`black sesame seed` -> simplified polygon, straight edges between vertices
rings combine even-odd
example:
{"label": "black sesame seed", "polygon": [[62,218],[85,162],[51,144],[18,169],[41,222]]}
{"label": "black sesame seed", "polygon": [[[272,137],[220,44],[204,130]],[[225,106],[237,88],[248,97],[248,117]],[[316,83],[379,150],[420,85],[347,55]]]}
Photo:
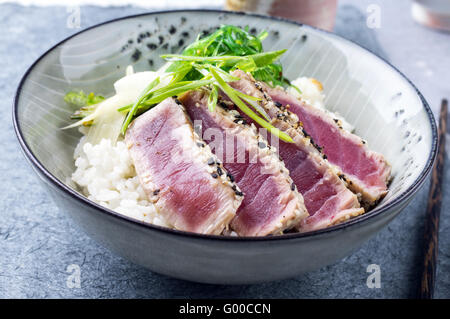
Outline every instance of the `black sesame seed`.
{"label": "black sesame seed", "polygon": [[131,57],[133,61],[135,61],[139,60],[139,59],[141,56],[141,50],[140,52],[137,48],[132,55]]}
{"label": "black sesame seed", "polygon": [[128,41],[129,44],[132,44],[133,42],[132,38],[131,40],[130,38]]}
{"label": "black sesame seed", "polygon": [[176,33],[176,28],[172,25],[171,24],[169,31],[170,34],[172,34]]}
{"label": "black sesame seed", "polygon": [[227,173],[227,176],[231,182],[234,182],[235,180],[233,175],[229,173]]}
{"label": "black sesame seed", "polygon": [[156,189],[153,193],[154,196],[158,195],[160,191],[160,189]]}
{"label": "black sesame seed", "polygon": [[150,66],[153,66],[154,64],[153,60],[151,59],[149,59],[148,62]]}
{"label": "black sesame seed", "polygon": [[160,45],[164,42],[164,37],[160,35],[158,38],[159,42],[159,46]]}
{"label": "black sesame seed", "polygon": [[222,101],[218,103],[220,107],[221,106],[223,109],[228,110],[229,110],[229,109],[226,103]]}
{"label": "black sesame seed", "polygon": [[257,30],[255,28],[251,28],[253,29],[250,29],[250,33],[252,34],[256,34]]}
{"label": "black sesame seed", "polygon": [[211,176],[214,178],[218,178],[218,175],[216,173],[212,173]]}
{"label": "black sesame seed", "polygon": [[220,176],[224,175],[223,174],[223,172],[221,168],[219,167],[217,167],[217,174]]}
{"label": "black sesame seed", "polygon": [[180,46],[180,47],[184,45],[184,40],[182,39],[181,38],[178,42],[178,46]]}
{"label": "black sesame seed", "polygon": [[202,143],[198,142],[197,145],[198,147],[202,147],[202,149],[205,145]]}
{"label": "black sesame seed", "polygon": [[304,35],[302,35],[301,39],[304,43],[307,39],[308,37],[305,33]]}
{"label": "black sesame seed", "polygon": [[291,185],[291,190],[294,191],[295,189],[295,185],[293,182]]}
{"label": "black sesame seed", "polygon": [[280,107],[282,106],[282,104],[276,101],[274,102],[275,106]]}
{"label": "black sesame seed", "polygon": [[181,105],[183,104],[176,98],[174,99],[176,104]]}
{"label": "black sesame seed", "polygon": [[262,149],[266,148],[267,144],[266,146],[266,143],[262,142],[258,142],[258,147]]}
{"label": "black sesame seed", "polygon": [[324,154],[323,157],[324,161],[325,160],[327,159],[327,155]]}
{"label": "black sesame seed", "polygon": [[237,189],[236,185],[234,185],[231,187],[233,191],[237,191]]}
{"label": "black sesame seed", "polygon": [[149,43],[148,45],[147,43],[147,47],[151,50],[155,50],[157,47],[157,45],[153,43]]}
{"label": "black sesame seed", "polygon": [[184,37],[188,37],[189,35],[189,33],[185,31],[180,34]]}
{"label": "black sesame seed", "polygon": [[207,164],[209,165],[213,165],[215,162],[214,157],[213,159],[212,157],[208,159]]}
{"label": "black sesame seed", "polygon": [[237,191],[236,189],[235,194],[238,196],[243,196],[243,193],[241,191]]}
{"label": "black sesame seed", "polygon": [[181,17],[181,22],[184,23],[186,22],[186,18],[185,17]]}
{"label": "black sesame seed", "polygon": [[161,47],[165,50],[167,50],[169,45],[170,44],[166,43]]}

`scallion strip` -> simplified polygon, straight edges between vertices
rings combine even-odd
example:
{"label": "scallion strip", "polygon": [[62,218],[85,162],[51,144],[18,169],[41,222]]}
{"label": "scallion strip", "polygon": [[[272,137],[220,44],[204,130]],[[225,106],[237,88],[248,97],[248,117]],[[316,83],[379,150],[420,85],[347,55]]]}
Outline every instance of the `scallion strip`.
{"label": "scallion strip", "polygon": [[212,112],[214,111],[217,104],[218,96],[218,90],[216,85],[212,85],[212,88],[208,98],[208,109]]}
{"label": "scallion strip", "polygon": [[176,96],[188,91],[196,89],[200,87],[212,84],[215,81],[212,79],[208,80],[201,80],[193,81],[189,83],[183,85],[170,88],[169,86],[154,91],[150,98],[144,101],[143,104],[148,106],[159,103],[169,97]]}
{"label": "scallion strip", "polygon": [[287,142],[293,142],[292,138],[286,133],[281,131],[266,121],[261,118],[250,109],[238,96],[235,92],[235,90],[230,87],[217,73],[212,67],[210,71],[213,76],[217,82],[219,86],[236,105],[248,116],[262,127],[267,129],[270,133],[279,138]]}
{"label": "scallion strip", "polygon": [[134,116],[138,108],[141,103],[151,92],[160,82],[160,77],[157,77],[144,89],[138,99],[131,108],[126,117],[121,129],[121,133],[125,136],[126,131]]}

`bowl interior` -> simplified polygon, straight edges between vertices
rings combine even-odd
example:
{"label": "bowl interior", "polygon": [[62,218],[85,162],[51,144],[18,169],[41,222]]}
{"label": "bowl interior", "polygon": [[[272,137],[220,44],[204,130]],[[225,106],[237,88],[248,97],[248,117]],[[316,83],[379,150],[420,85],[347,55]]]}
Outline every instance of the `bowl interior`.
{"label": "bowl interior", "polygon": [[388,194],[378,207],[386,205],[415,183],[428,163],[434,142],[432,118],[415,88],[398,72],[379,58],[354,44],[329,33],[284,21],[249,15],[208,11],[185,11],[181,12],[167,12],[131,17],[100,25],[80,33],[59,44],[44,55],[27,73],[19,90],[16,107],[17,122],[24,140],[35,157],[49,172],[62,182],[72,187],[69,180],[74,169],[73,152],[80,138],[77,129],[63,130],[59,128],[71,123],[70,116],[73,111],[63,102],[63,96],[70,90],[78,89],[110,96],[114,93],[112,84],[124,75],[127,65],[132,65],[136,71],[155,69],[163,64],[159,54],[180,52],[185,45],[195,40],[198,33],[209,32],[223,23],[250,27],[251,32],[269,31],[269,35],[264,41],[265,50],[287,48],[287,52],[282,59],[286,77],[293,79],[300,76],[314,77],[323,83],[327,106],[345,117],[356,129],[356,133],[366,140],[371,148],[385,155],[392,166],[393,179]]}

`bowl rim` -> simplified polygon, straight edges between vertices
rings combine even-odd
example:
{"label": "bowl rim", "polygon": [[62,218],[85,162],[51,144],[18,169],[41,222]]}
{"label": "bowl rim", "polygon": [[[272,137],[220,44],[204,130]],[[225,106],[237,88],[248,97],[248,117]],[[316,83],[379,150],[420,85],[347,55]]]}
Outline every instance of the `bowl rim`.
{"label": "bowl rim", "polygon": [[[196,239],[203,239],[219,241],[248,242],[289,240],[312,237],[324,234],[330,234],[364,222],[392,209],[399,206],[405,200],[414,194],[424,182],[432,167],[437,154],[437,128],[433,113],[424,97],[415,85],[405,75],[389,62],[363,46],[351,40],[342,37],[332,32],[283,18],[247,12],[210,9],[179,9],[175,10],[163,10],[124,16],[99,23],[86,28],[67,37],[52,46],[36,59],[23,75],[20,81],[14,97],[12,114],[14,130],[24,155],[31,163],[40,175],[44,176],[52,185],[75,200],[79,200],[82,204],[87,205],[93,209],[123,222],[128,222],[136,226],[178,236]],[[366,213],[339,224],[322,229],[301,233],[291,233],[275,236],[252,237],[248,236],[243,237],[202,234],[173,229],[144,222],[121,214],[94,202],[65,184],[52,174],[45,167],[34,155],[24,138],[18,118],[18,110],[19,100],[23,86],[31,72],[40,61],[52,51],[72,38],[97,27],[123,20],[139,18],[139,17],[178,13],[202,13],[202,12],[222,14],[240,15],[286,23],[299,27],[305,27],[338,39],[361,49],[381,60],[404,79],[416,92],[428,117],[432,133],[431,142],[431,151],[423,169],[418,176],[409,187],[390,202],[381,208],[376,208]]]}

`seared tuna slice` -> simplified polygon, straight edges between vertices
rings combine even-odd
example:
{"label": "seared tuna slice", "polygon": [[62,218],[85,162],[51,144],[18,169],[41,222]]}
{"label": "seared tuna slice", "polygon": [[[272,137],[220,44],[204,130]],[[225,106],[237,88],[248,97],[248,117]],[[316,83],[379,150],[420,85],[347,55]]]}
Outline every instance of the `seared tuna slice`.
{"label": "seared tuna slice", "polygon": [[298,190],[304,197],[305,205],[309,212],[310,216],[304,220],[298,226],[299,231],[304,232],[323,228],[333,225],[364,213],[364,209],[360,207],[357,196],[349,190],[316,148],[311,143],[311,141],[302,134],[300,129],[296,128],[284,120],[277,120],[271,121],[274,126],[287,133],[294,141],[294,143],[279,142],[279,153],[285,164]]}
{"label": "seared tuna slice", "polygon": [[295,188],[287,170],[263,137],[258,135],[254,126],[246,125],[245,121],[237,111],[227,111],[219,106],[213,111],[209,111],[207,106],[208,92],[198,90],[190,92],[180,98],[194,123],[195,128],[201,132],[204,140],[208,143],[215,154],[222,159],[223,165],[227,170],[229,179],[236,181],[242,191],[236,192],[245,197],[231,224],[232,229],[240,236],[262,236],[272,234],[279,234],[297,224],[308,215],[301,196]]}
{"label": "seared tuna slice", "polygon": [[182,106],[176,103],[175,99],[169,98],[134,120],[128,129],[125,139],[142,185],[149,199],[154,203],[160,214],[176,229],[205,234],[221,234],[233,218],[243,198],[236,193],[237,186],[225,177],[215,174],[219,169],[226,174],[225,170],[219,163],[207,145],[194,133],[192,125]]}
{"label": "seared tuna slice", "polygon": [[302,232],[323,228],[343,221],[363,213],[364,209],[360,207],[357,196],[350,191],[336,173],[312,140],[304,135],[301,125],[296,115],[286,110],[282,110],[276,106],[262,87],[261,83],[256,82],[251,76],[241,71],[235,71],[234,75],[242,79],[231,84],[234,88],[244,93],[261,99],[260,105],[272,119],[272,125],[285,132],[293,139],[293,143],[278,141],[279,155],[283,160],[299,192],[303,195],[305,204],[310,216],[301,222],[297,227]]}
{"label": "seared tuna slice", "polygon": [[333,118],[324,111],[304,103],[280,88],[272,88],[265,86],[270,97],[276,102],[282,105],[282,107],[288,107],[290,111],[296,114],[302,123],[305,130],[319,146],[323,148],[323,152],[331,163],[335,165],[340,172],[348,182],[348,187],[353,191],[362,195],[362,201],[367,206],[373,205],[387,193],[387,185],[390,175],[390,166],[382,155],[369,149],[365,141],[342,128],[338,120]]}

